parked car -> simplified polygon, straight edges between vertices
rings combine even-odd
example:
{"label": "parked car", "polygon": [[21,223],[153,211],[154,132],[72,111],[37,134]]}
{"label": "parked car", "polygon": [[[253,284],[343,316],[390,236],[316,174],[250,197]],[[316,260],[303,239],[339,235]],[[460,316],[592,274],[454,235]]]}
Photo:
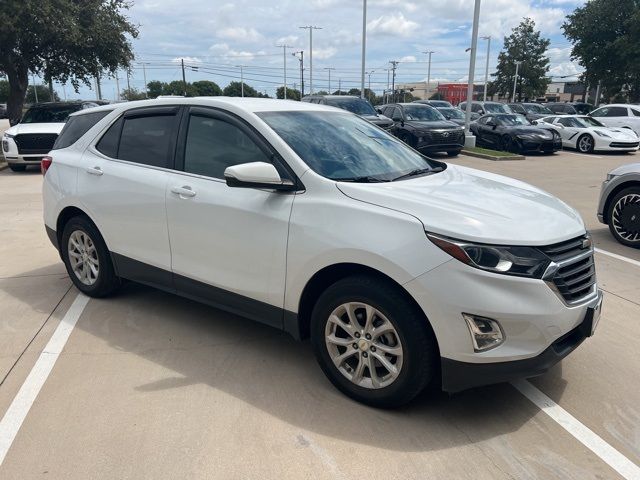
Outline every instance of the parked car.
{"label": "parked car", "polygon": [[[465,112],[462,111],[454,107],[437,107],[437,109],[444,117],[446,119],[459,125],[464,126],[465,124]],[[476,113],[471,112],[471,121],[477,120],[480,116]]]}
{"label": "parked car", "polygon": [[592,111],[589,115],[595,118],[605,125],[611,127],[619,127],[633,130],[638,135],[640,135],[640,106],[636,105],[618,104],[612,104],[604,106]]}
{"label": "parked car", "polygon": [[451,157],[457,156],[464,146],[465,138],[463,129],[457,124],[448,120],[436,109],[427,105],[414,103],[385,104],[383,111],[385,116],[392,118],[394,125],[389,131],[404,142],[422,153],[446,152]]}
{"label": "parked car", "polygon": [[609,172],[601,188],[600,198],[597,215],[600,222],[609,226],[610,231],[616,240],[621,244],[640,249],[640,162],[621,166]]}
{"label": "parked car", "polygon": [[553,112],[544,106],[540,104],[536,103],[509,103],[508,105],[514,113],[523,115],[530,121],[536,120],[553,114]]}
{"label": "parked car", "polygon": [[591,104],[583,102],[570,102],[569,104],[573,106],[577,113],[582,115],[586,115],[593,111],[595,107]]}
{"label": "parked car", "polygon": [[24,170],[30,165],[40,166],[41,160],[52,148],[69,115],[80,110],[98,106],[93,102],[52,102],[50,103],[33,104],[24,115],[19,123],[8,129],[4,132],[2,140],[2,150],[10,169],[15,172]]}
{"label": "parked car", "polygon": [[385,116],[378,113],[370,103],[365,99],[356,96],[336,95],[310,95],[303,97],[302,101],[305,102],[327,105],[343,109],[355,114],[384,129],[390,129],[393,125],[393,121]]}
{"label": "parked car", "polygon": [[[299,338],[309,337],[321,368],[336,387],[355,399],[381,408],[407,403],[431,382],[449,392],[542,373],[575,349],[597,326],[602,298],[593,267],[593,249],[580,214],[560,200],[520,181],[430,159],[354,114],[312,103],[249,98],[202,97],[128,102],[73,114],[53,151],[42,161],[45,226],[76,288],[89,296],[102,297],[115,293],[124,278],[161,288],[282,329]],[[87,130],[78,139],[76,124]]]}
{"label": "parked car", "polygon": [[573,105],[568,103],[548,103],[544,106],[554,114],[559,115],[575,115],[580,114]]}
{"label": "parked car", "polygon": [[0,104],[0,119],[6,119],[7,117],[7,108],[6,104]]}
{"label": "parked car", "polygon": [[472,133],[476,136],[477,145],[497,150],[522,153],[534,151],[549,153],[556,152],[562,148],[562,138],[551,128],[543,128],[532,125],[524,116],[517,114],[490,114],[482,117],[472,124],[470,128]]}
{"label": "parked car", "polygon": [[424,104],[437,108],[454,108],[452,104],[450,102],[443,100],[416,100],[411,103],[417,103]]}
{"label": "parked car", "polygon": [[[503,103],[487,101],[488,102],[480,101],[473,101],[471,105],[471,109],[472,113],[476,113],[478,117],[487,114],[494,114],[505,113],[509,114],[513,113],[509,106]],[[460,110],[465,111],[466,109],[466,101],[461,103],[457,106]]]}
{"label": "parked car", "polygon": [[640,140],[634,132],[628,129],[607,127],[594,118],[584,115],[564,115],[547,117],[534,121],[536,125],[554,129],[561,136],[563,147],[576,149],[582,153],[591,153],[595,151],[618,151],[629,152],[638,150]]}

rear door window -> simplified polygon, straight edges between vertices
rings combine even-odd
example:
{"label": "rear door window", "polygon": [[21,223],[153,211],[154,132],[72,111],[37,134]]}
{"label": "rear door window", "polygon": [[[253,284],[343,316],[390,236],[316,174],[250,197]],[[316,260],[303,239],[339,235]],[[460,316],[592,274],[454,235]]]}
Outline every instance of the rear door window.
{"label": "rear door window", "polygon": [[98,122],[108,114],[111,113],[111,109],[102,111],[80,115],[71,116],[64,126],[53,147],[53,150],[66,148],[72,145],[78,140],[90,129]]}

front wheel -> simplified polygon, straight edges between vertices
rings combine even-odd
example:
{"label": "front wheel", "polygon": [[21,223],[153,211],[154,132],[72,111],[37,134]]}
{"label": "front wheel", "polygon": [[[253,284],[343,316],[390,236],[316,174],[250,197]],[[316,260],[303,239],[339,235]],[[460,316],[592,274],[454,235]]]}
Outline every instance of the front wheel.
{"label": "front wheel", "polygon": [[461,150],[457,150],[455,151],[448,151],[447,154],[450,157],[456,157],[460,154]]}
{"label": "front wheel", "polygon": [[611,202],[607,217],[607,223],[612,234],[617,241],[624,245],[636,248],[640,248],[640,187],[632,187],[623,190],[616,195]]}
{"label": "front wheel", "polygon": [[584,134],[578,139],[577,144],[577,148],[579,152],[584,153],[592,153],[594,150],[594,146],[595,146],[593,138],[589,134]]}
{"label": "front wheel", "polygon": [[517,145],[513,140],[510,135],[505,135],[501,138],[500,143],[500,150],[506,152],[513,152],[517,153],[518,150]]}
{"label": "front wheel", "polygon": [[354,276],[339,281],[327,289],[319,298],[312,313],[311,338],[315,354],[322,370],[332,383],[345,394],[358,401],[375,407],[390,408],[406,404],[422,391],[434,376],[437,364],[438,350],[435,338],[424,316],[397,286],[370,276]]}

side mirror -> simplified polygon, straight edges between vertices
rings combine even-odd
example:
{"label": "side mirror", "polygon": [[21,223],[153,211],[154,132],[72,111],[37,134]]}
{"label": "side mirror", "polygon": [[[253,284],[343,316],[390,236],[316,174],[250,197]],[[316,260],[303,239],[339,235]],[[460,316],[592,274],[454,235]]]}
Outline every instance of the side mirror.
{"label": "side mirror", "polygon": [[497,125],[494,121],[490,121],[486,123],[486,125],[494,128],[498,126]]}
{"label": "side mirror", "polygon": [[484,115],[485,113],[486,112],[482,109],[481,108],[478,112],[480,115]]}
{"label": "side mirror", "polygon": [[393,121],[396,122],[402,122],[403,120],[401,116],[394,115],[392,118]]}
{"label": "side mirror", "polygon": [[538,120],[532,120],[532,125],[537,125],[539,124]]}
{"label": "side mirror", "polygon": [[247,188],[268,189],[287,191],[292,191],[297,189],[296,185],[291,181],[282,179],[274,165],[264,162],[251,162],[253,163],[240,164],[225,168],[224,175],[226,182],[229,187]]}
{"label": "side mirror", "polygon": [[381,108],[377,108],[375,109],[378,114],[383,114],[383,112]]}

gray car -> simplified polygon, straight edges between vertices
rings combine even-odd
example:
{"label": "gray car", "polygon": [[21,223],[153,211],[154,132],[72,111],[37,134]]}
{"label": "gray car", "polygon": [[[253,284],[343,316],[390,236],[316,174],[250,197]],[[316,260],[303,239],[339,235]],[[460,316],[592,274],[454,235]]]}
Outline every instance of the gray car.
{"label": "gray car", "polygon": [[602,185],[597,215],[600,222],[607,224],[614,238],[624,245],[640,249],[640,162],[621,166],[611,171]]}

